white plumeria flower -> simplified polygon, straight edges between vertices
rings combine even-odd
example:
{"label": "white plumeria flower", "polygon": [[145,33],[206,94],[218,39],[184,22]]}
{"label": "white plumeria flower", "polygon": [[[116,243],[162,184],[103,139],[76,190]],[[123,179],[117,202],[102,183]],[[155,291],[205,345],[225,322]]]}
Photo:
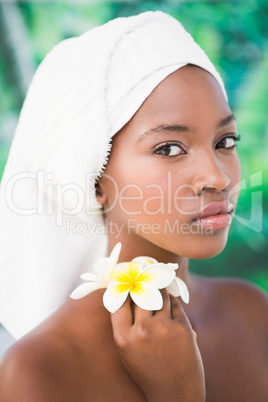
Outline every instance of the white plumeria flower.
{"label": "white plumeria flower", "polygon": [[73,299],[79,299],[89,294],[95,290],[102,288],[107,288],[114,269],[117,263],[121,249],[121,243],[117,243],[113,249],[109,257],[105,257],[96,262],[95,266],[96,274],[88,272],[81,275],[81,279],[82,279],[88,282],[79,286],[74,290],[70,296]]}
{"label": "white plumeria flower", "polygon": [[[178,277],[176,275],[174,279],[168,287],[167,285],[167,291],[171,294],[176,297],[180,296],[184,302],[188,304],[189,302],[189,292],[187,287],[184,281]],[[156,264],[158,262],[154,258],[143,256],[142,257],[138,257],[133,259],[132,261],[143,262],[144,262],[145,266],[152,264]],[[166,267],[170,266],[166,263]]]}
{"label": "white plumeria flower", "polygon": [[107,288],[103,296],[103,302],[106,309],[112,313],[116,312],[123,304],[129,294],[136,305],[145,310],[160,310],[163,305],[163,299],[159,290],[168,287],[174,279],[176,270],[178,266],[177,264],[167,264],[155,262],[156,260],[149,258],[150,263],[146,263],[138,258],[134,261],[117,264],[114,270]]}

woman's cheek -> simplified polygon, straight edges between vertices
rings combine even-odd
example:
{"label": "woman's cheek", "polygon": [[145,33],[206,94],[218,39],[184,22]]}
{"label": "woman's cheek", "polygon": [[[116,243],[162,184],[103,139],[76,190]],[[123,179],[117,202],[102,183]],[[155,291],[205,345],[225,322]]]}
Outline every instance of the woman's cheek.
{"label": "woman's cheek", "polygon": [[189,186],[173,183],[168,180],[164,182],[140,184],[126,184],[120,188],[116,205],[116,207],[121,217],[125,219],[130,218],[135,218],[139,221],[150,222],[160,221],[163,219],[173,220],[178,218],[182,221],[188,221],[193,214],[198,212],[198,200],[192,196]]}

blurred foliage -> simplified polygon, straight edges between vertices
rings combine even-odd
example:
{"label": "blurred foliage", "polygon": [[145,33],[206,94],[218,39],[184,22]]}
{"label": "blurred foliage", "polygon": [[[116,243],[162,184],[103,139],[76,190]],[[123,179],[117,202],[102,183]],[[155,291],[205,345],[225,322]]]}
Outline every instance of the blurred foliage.
{"label": "blurred foliage", "polygon": [[[238,147],[242,168],[242,178],[245,185],[240,194],[237,210],[237,216],[231,228],[228,244],[224,252],[211,260],[191,261],[191,271],[214,276],[233,276],[245,278],[268,290],[267,258],[268,254],[268,160],[267,156],[268,138],[268,0],[228,1],[188,1],[130,1],[111,2],[105,1],[68,1],[21,1],[9,3],[0,2],[0,15],[3,19],[3,6],[10,16],[14,11],[22,24],[11,24],[11,32],[2,28],[0,42],[0,178],[2,174],[21,105],[20,97],[18,91],[19,83],[14,72],[17,64],[17,56],[26,43],[30,45],[31,54],[28,61],[36,67],[51,48],[61,40],[72,36],[76,36],[97,25],[104,23],[113,18],[127,16],[150,10],[161,10],[170,14],[179,20],[207,53],[221,74],[226,85],[230,105],[237,119],[242,140]],[[18,38],[13,50],[13,59],[8,56],[9,41],[16,32]]]}

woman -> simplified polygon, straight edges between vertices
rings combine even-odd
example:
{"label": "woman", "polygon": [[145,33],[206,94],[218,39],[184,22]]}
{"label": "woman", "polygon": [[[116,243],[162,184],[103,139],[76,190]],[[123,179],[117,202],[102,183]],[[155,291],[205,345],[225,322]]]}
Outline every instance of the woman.
{"label": "woman", "polygon": [[[113,21],[82,36],[59,45],[41,65],[26,99],[3,181],[6,193],[5,220],[15,226],[21,240],[29,232],[35,236],[16,248],[16,256],[5,253],[10,269],[2,281],[6,288],[1,300],[5,305],[0,319],[17,338],[37,326],[11,347],[2,360],[0,391],[1,401],[193,401],[266,401],[268,397],[267,372],[268,305],[266,296],[253,286],[237,280],[204,278],[188,273],[188,260],[212,257],[223,250],[236,204],[240,170],[235,145],[237,139],[235,119],[230,110],[221,79],[207,57],[177,21],[162,13],[145,13],[138,16]],[[99,289],[77,300],[62,301],[74,288],[79,273],[90,269],[103,251],[108,238],[108,255],[118,241],[123,244],[118,262],[129,261],[138,256],[148,256],[164,263],[179,263],[177,274],[186,284],[190,294],[190,303],[186,304],[162,289],[163,307],[155,311],[141,309],[128,298],[112,315],[103,306],[104,289]],[[29,191],[23,200],[19,192],[20,186]],[[86,227],[91,230],[80,236],[78,228]],[[31,149],[26,149],[25,141],[31,141]],[[17,176],[24,168],[28,176]],[[54,311],[42,324],[38,323]]]}

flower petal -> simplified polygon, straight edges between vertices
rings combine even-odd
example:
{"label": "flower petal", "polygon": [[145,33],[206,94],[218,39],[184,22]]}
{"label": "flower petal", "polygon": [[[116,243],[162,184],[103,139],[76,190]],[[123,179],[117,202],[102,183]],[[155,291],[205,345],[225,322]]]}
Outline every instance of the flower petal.
{"label": "flower petal", "polygon": [[73,299],[79,299],[89,294],[95,290],[99,288],[96,284],[95,282],[88,282],[79,286],[71,293],[70,297]]}
{"label": "flower petal", "polygon": [[139,283],[140,282],[147,282],[153,284],[156,288],[161,289],[166,287],[172,282],[175,277],[175,270],[166,267],[166,264],[162,263],[158,263],[156,264],[150,265],[145,268],[140,274],[138,278]]}
{"label": "flower petal", "polygon": [[120,291],[116,285],[112,287],[110,283],[109,285],[105,292],[103,296],[103,303],[105,307],[109,312],[114,313],[122,306],[125,301],[127,297],[129,292],[128,288]]}
{"label": "flower petal", "polygon": [[97,277],[96,281],[99,286],[107,287],[111,276],[112,271],[109,266],[109,262],[108,257],[99,261],[97,269],[98,269],[97,273]]}
{"label": "flower petal", "polygon": [[172,295],[175,297],[181,296],[180,295],[180,290],[175,278],[174,279],[171,283],[167,288],[167,291]]}
{"label": "flower petal", "polygon": [[151,257],[145,256],[140,256],[138,257],[137,257],[133,259],[132,258],[132,262],[140,262],[145,264],[145,266],[158,263],[159,262],[155,259]]}
{"label": "flower petal", "polygon": [[149,283],[143,283],[145,282],[141,283],[133,289],[130,290],[130,295],[134,303],[141,308],[145,310],[153,311],[156,310],[160,310],[163,306],[163,300],[162,296],[160,292],[156,287]]}
{"label": "flower petal", "polygon": [[176,297],[181,296],[181,297],[184,302],[188,304],[189,302],[189,292],[185,282],[176,276],[172,282],[167,288],[168,292],[172,294],[172,295]]}
{"label": "flower petal", "polygon": [[95,282],[96,282],[96,274],[89,272],[87,272],[82,274],[81,273],[80,278],[86,281]]}
{"label": "flower petal", "polygon": [[97,262],[96,260],[95,266],[95,269],[98,274],[98,271],[104,267],[108,267],[109,263],[109,257],[104,257],[100,258]]}
{"label": "flower petal", "polygon": [[175,279],[179,286],[180,290],[180,295],[183,301],[188,304],[189,302],[189,292],[187,287],[184,281],[177,277],[175,277]]}
{"label": "flower petal", "polygon": [[111,253],[110,257],[106,257],[102,258],[98,261],[96,263],[95,267],[97,271],[97,282],[100,286],[107,287],[114,269],[118,260],[121,249],[121,243],[117,243],[115,247],[113,249]]}
{"label": "flower petal", "polygon": [[170,269],[174,270],[178,269],[179,265],[176,263],[166,263],[165,266]]}

